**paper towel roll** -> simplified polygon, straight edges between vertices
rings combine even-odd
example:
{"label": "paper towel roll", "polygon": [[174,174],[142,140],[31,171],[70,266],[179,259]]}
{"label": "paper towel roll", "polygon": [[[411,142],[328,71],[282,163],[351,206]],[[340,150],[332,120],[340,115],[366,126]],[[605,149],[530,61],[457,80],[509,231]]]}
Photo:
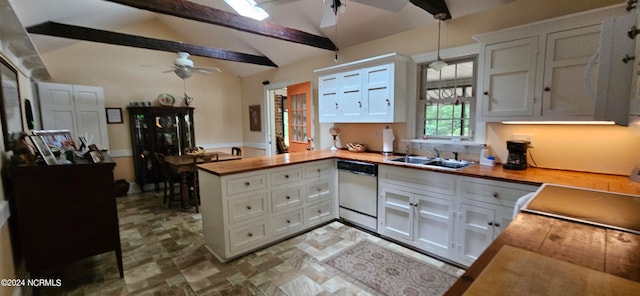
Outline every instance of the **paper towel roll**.
{"label": "paper towel roll", "polygon": [[393,130],[390,128],[386,128],[382,130],[383,146],[383,153],[389,153],[393,152],[393,142],[395,138],[394,139]]}

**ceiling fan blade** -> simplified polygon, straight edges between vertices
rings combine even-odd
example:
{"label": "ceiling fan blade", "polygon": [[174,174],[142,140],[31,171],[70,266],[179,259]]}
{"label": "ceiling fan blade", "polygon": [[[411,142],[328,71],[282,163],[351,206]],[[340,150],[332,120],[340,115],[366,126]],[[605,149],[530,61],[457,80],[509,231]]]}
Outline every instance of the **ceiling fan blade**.
{"label": "ceiling fan blade", "polygon": [[331,7],[327,5],[325,5],[323,11],[322,19],[321,20],[320,27],[323,28],[330,27],[336,25],[337,21],[337,15],[336,15]]}
{"label": "ceiling fan blade", "polygon": [[352,0],[350,1],[361,3],[370,6],[385,10],[392,12],[397,12],[401,10],[403,8],[409,3],[409,0]]}
{"label": "ceiling fan blade", "polygon": [[192,70],[197,71],[210,73],[215,72],[221,72],[221,70],[219,68],[215,67],[193,67]]}

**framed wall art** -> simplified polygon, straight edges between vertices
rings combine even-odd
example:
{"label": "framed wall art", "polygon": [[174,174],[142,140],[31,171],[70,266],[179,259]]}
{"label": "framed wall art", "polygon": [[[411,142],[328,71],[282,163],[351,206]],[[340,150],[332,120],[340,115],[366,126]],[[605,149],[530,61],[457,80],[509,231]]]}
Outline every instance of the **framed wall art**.
{"label": "framed wall art", "polygon": [[261,131],[261,116],[260,105],[253,105],[249,106],[249,116],[250,124],[249,122],[250,130],[251,131]]}
{"label": "framed wall art", "polygon": [[15,135],[19,134],[23,131],[21,101],[19,92],[17,71],[2,59],[0,59],[0,83],[1,87],[0,92],[0,105],[1,109],[0,115],[2,122],[2,126],[3,138],[5,144],[4,151],[14,150],[17,138]]}
{"label": "framed wall art", "polygon": [[120,108],[106,108],[106,115],[107,123],[110,124],[119,123],[123,123],[122,113],[122,109]]}

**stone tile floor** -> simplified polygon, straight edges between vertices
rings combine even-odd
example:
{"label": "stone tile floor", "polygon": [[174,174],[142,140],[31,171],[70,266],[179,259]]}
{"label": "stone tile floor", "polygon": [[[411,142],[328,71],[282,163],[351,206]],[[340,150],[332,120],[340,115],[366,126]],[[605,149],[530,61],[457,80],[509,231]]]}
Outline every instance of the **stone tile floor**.
{"label": "stone tile floor", "polygon": [[225,263],[220,263],[204,246],[202,234],[201,214],[163,207],[160,197],[153,192],[118,198],[117,202],[124,269],[124,280],[119,277],[114,251],[76,262],[57,272],[63,283],[62,288],[40,290],[41,295],[287,295],[292,296],[305,295],[369,295],[356,283],[350,282],[324,268],[320,261],[364,239],[433,265],[450,274],[460,276],[464,271],[457,268],[338,222],[334,222],[277,244]]}

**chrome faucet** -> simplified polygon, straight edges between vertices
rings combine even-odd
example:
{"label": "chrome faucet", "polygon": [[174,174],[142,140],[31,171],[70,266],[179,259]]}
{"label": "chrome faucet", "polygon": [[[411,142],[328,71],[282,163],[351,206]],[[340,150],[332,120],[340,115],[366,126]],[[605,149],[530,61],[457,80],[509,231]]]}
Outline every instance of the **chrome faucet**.
{"label": "chrome faucet", "polygon": [[438,158],[440,158],[440,154],[439,150],[434,146],[436,145],[432,145],[432,147],[435,153],[435,157]]}
{"label": "chrome faucet", "polygon": [[406,146],[406,157],[408,160],[409,155],[410,157],[411,142],[409,141],[407,141]]}

